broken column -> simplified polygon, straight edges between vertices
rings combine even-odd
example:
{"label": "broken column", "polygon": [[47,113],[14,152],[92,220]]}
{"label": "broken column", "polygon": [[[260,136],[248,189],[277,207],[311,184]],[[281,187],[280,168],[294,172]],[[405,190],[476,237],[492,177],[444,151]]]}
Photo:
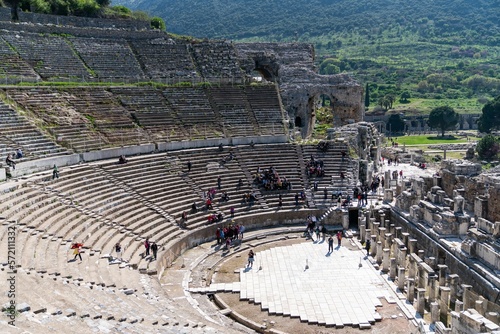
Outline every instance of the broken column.
{"label": "broken column", "polygon": [[418,288],[417,291],[417,311],[422,317],[424,316],[425,298],[425,294],[426,290],[423,288]]}
{"label": "broken column", "polygon": [[389,276],[392,281],[394,281],[397,273],[397,262],[396,258],[390,258],[390,267]]}
{"label": "broken column", "polygon": [[435,323],[438,321],[439,321],[440,310],[439,309],[439,305],[437,302],[434,302],[430,303],[431,318],[431,322],[434,323]]}
{"label": "broken column", "polygon": [[450,290],[448,287],[439,286],[441,298],[440,299],[440,312],[441,318],[446,325],[447,323],[447,319],[449,306],[448,306]]}
{"label": "broken column", "polygon": [[381,241],[377,241],[376,248],[377,248],[376,261],[379,266],[382,262],[383,256],[383,250],[382,243]]}
{"label": "broken column", "polygon": [[414,298],[415,280],[412,278],[408,278],[407,281],[407,300],[412,304],[413,304]]}
{"label": "broken column", "polygon": [[390,258],[389,260],[390,253],[390,249],[386,248],[384,248],[383,251],[382,272],[386,273],[389,271],[390,267]]}
{"label": "broken column", "polygon": [[405,277],[405,268],[403,267],[398,267],[398,288],[401,292],[404,291]]}

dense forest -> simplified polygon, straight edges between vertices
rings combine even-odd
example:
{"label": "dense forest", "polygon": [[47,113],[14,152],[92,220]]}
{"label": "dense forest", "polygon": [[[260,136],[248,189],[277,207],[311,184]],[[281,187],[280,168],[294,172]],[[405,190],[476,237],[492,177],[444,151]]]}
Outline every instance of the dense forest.
{"label": "dense forest", "polygon": [[[158,15],[164,19],[169,32],[216,39],[230,39],[236,41],[293,41],[313,43],[316,47],[316,60],[321,73],[350,72],[364,84],[368,83],[370,105],[384,105],[384,99],[389,95],[396,98],[393,108],[402,101],[407,109],[411,107],[429,109],[440,103],[452,104],[454,99],[459,112],[473,112],[500,91],[500,0],[424,0],[420,1],[382,0],[312,0],[308,1],[280,0],[245,1],[241,0],[188,1],[172,0],[117,0],[119,4]],[[434,101],[424,103],[421,99]],[[401,93],[408,98],[402,99]]]}

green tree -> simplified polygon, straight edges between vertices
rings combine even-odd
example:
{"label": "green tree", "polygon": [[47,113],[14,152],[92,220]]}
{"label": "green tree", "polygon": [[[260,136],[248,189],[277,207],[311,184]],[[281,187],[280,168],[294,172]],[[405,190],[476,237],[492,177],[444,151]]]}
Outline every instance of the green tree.
{"label": "green tree", "polygon": [[21,0],[4,0],[4,3],[11,7],[11,20],[14,21],[19,21],[19,16],[18,12],[19,10],[19,6],[21,2]]}
{"label": "green tree", "polygon": [[495,159],[498,154],[500,150],[500,143],[498,138],[496,138],[492,135],[489,134],[485,136],[477,143],[476,150],[477,151],[480,158],[483,159]]}
{"label": "green tree", "polygon": [[364,103],[366,108],[368,108],[370,104],[369,88],[369,84],[367,83],[366,82],[365,95],[365,101]]}
{"label": "green tree", "polygon": [[478,120],[478,127],[479,131],[489,133],[492,131],[490,130],[499,129],[500,127],[500,96],[497,96],[494,100],[487,103],[482,109],[482,114]]}
{"label": "green tree", "polygon": [[406,91],[403,91],[400,96],[400,102],[403,103],[410,103],[409,98],[411,98],[411,96],[410,92]]}
{"label": "green tree", "polygon": [[385,97],[386,100],[388,104],[388,108],[391,109],[393,108],[393,103],[395,102],[396,98],[393,94],[387,94]]}
{"label": "green tree", "polygon": [[151,27],[154,29],[156,29],[164,31],[166,30],[166,25],[163,19],[159,17],[153,17],[151,20]]}
{"label": "green tree", "polygon": [[455,129],[459,119],[459,115],[454,110],[454,109],[448,106],[440,106],[442,107],[437,107],[431,110],[427,123],[429,127],[440,130],[443,137],[446,130],[451,130]]}
{"label": "green tree", "polygon": [[389,118],[386,125],[386,129],[391,133],[396,132],[401,132],[404,130],[405,124],[400,114],[392,114]]}

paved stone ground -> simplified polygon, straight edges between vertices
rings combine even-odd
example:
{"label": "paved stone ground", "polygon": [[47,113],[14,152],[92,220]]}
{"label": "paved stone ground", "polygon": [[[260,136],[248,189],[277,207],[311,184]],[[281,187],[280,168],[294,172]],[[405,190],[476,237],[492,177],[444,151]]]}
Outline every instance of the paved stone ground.
{"label": "paved stone ground", "polygon": [[[216,273],[208,287],[196,282],[198,277],[204,277],[209,283],[211,274],[192,272],[188,290],[196,301],[201,304],[206,296],[197,292],[206,292],[215,293],[227,303],[231,309],[256,322],[289,333],[359,333],[363,327],[372,333],[416,333],[417,329],[407,317],[414,315],[414,311],[400,299],[401,295],[395,292],[395,286],[371,264],[371,258],[365,258],[365,254],[354,241],[344,238],[340,249],[336,244],[333,252],[328,255],[328,244],[323,241],[313,243],[300,238],[286,240],[255,240],[249,242],[238,251],[229,253],[214,252],[201,263],[207,263],[207,268]],[[256,261],[251,269],[245,267],[247,260],[247,253],[251,247],[256,253]],[[191,258],[190,252],[200,253],[211,249],[210,245],[201,245],[185,254]],[[205,306],[205,311],[215,314]],[[307,258],[309,267],[305,269]]]}

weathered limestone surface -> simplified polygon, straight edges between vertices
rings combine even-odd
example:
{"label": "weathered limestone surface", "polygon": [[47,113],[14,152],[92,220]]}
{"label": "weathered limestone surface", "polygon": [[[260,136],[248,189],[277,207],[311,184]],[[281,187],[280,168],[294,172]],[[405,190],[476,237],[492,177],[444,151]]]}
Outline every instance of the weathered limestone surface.
{"label": "weathered limestone surface", "polygon": [[305,137],[310,134],[315,120],[314,107],[320,100],[320,95],[327,95],[333,102],[334,127],[361,121],[364,117],[364,107],[362,103],[363,87],[351,77],[345,74],[335,75],[319,75],[314,70],[314,49],[310,44],[284,43],[238,43],[235,47],[239,56],[242,69],[249,75],[254,71],[260,71],[267,80],[277,82],[280,87],[282,100],[292,123],[300,118],[302,136]]}

